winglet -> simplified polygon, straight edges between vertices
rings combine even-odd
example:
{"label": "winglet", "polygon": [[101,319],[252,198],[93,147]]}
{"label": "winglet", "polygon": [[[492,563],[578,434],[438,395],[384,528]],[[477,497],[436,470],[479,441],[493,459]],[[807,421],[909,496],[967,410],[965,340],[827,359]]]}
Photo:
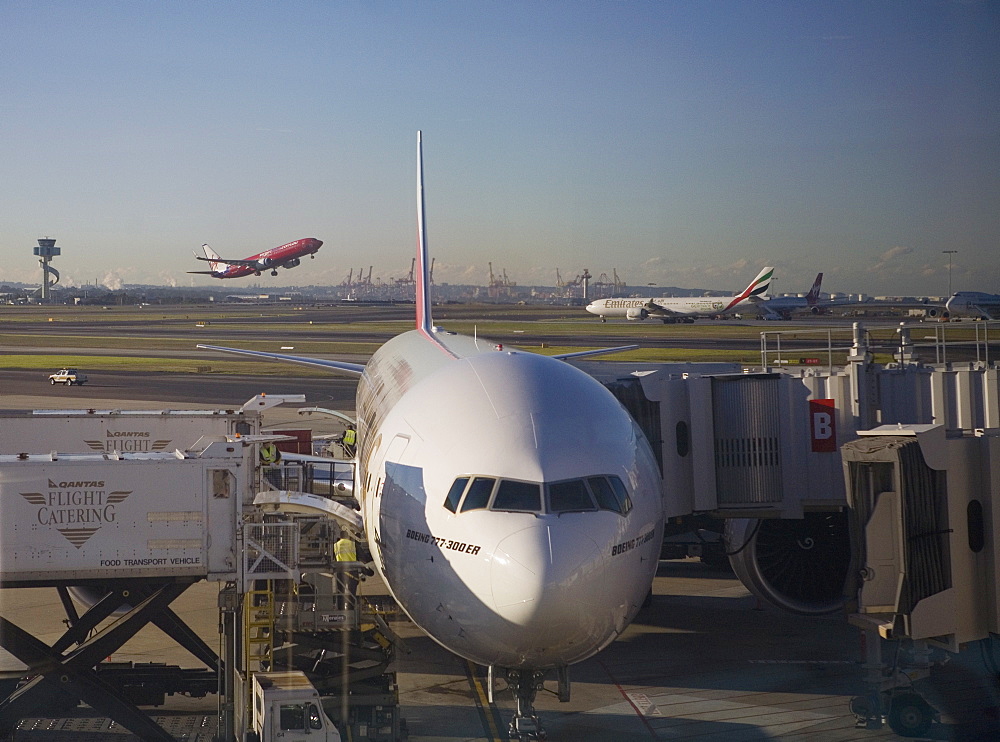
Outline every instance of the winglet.
{"label": "winglet", "polygon": [[431,314],[430,286],[428,252],[426,237],[425,212],[422,147],[422,136],[419,130],[417,136],[417,253],[416,258],[417,264],[416,277],[416,328],[427,335],[431,333],[433,324]]}

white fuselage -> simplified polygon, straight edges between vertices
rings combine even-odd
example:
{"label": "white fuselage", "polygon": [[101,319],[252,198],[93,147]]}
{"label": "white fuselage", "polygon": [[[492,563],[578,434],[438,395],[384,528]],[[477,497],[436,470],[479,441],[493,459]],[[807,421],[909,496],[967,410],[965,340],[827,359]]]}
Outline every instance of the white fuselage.
{"label": "white fuselage", "polygon": [[946,307],[951,316],[969,316],[988,319],[1000,319],[1000,295],[977,292],[956,292],[946,303]]}
{"label": "white fuselage", "polygon": [[659,312],[666,316],[712,316],[734,311],[746,304],[749,300],[737,301],[739,297],[733,296],[714,296],[683,298],[673,297],[649,298],[614,298],[595,300],[586,307],[587,312],[604,317],[626,317],[632,319],[640,319],[639,310],[646,309],[649,316],[655,317],[660,316]]}
{"label": "white fuselage", "polygon": [[[526,352],[502,350],[488,342],[437,330],[427,333],[415,330],[388,341],[368,362],[358,387],[358,490],[374,563],[396,600],[418,626],[450,651],[482,665],[543,669],[582,661],[610,643],[631,621],[648,592],[658,562],[663,526],[658,469],[648,444],[629,414],[599,382],[564,362]],[[582,513],[554,503],[586,480],[594,493],[616,478],[627,489],[632,508],[625,513],[594,507]],[[483,507],[461,509],[473,501],[473,489],[495,480],[494,496]],[[445,507],[454,483],[478,479],[462,500]],[[536,505],[501,503],[501,493],[534,496]]]}

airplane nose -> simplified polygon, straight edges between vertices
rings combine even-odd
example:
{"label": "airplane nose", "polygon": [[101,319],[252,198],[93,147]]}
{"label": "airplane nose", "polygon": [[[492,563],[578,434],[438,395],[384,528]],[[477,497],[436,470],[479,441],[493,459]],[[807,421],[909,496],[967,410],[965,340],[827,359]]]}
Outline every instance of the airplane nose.
{"label": "airplane nose", "polygon": [[580,628],[582,615],[592,615],[595,583],[600,580],[600,551],[595,541],[575,528],[570,532],[557,526],[540,525],[530,527],[509,535],[498,544],[491,562],[490,580],[496,610],[506,620],[519,628],[519,636],[531,636],[533,646],[556,647],[581,640],[575,634]]}

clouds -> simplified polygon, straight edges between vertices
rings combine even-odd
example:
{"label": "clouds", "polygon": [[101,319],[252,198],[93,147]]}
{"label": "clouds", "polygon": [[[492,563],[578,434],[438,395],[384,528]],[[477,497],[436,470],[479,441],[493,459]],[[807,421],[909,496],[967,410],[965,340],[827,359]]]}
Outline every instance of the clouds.
{"label": "clouds", "polygon": [[902,256],[908,255],[914,252],[913,248],[900,246],[896,246],[891,248],[880,255],[876,264],[872,266],[871,271],[881,271],[887,268],[899,268],[899,263],[896,259]]}

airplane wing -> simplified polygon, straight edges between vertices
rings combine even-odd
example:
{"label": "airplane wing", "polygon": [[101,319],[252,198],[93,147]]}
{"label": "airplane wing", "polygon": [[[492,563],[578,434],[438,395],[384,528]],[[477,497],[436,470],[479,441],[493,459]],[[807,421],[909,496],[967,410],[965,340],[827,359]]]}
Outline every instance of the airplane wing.
{"label": "airplane wing", "polygon": [[639,348],[639,345],[634,344],[632,345],[620,346],[609,348],[598,349],[565,353],[553,355],[552,358],[563,360],[570,358],[576,358],[622,352]]}
{"label": "airplane wing", "polygon": [[199,260],[220,263],[224,263],[228,265],[232,265],[250,267],[255,267],[259,265],[258,261],[254,260],[240,259],[211,258],[194,255]]}
{"label": "airplane wing", "polygon": [[681,314],[669,308],[659,304],[651,300],[645,304],[643,308],[648,312],[650,316],[672,316]]}
{"label": "airplane wing", "polygon": [[309,365],[358,376],[363,375],[364,365],[353,363],[320,359],[261,351],[231,348],[204,344],[197,344],[197,348],[251,356],[276,361],[297,363],[305,365]]}
{"label": "airplane wing", "polygon": [[193,274],[212,275],[216,275],[216,271],[189,271],[186,273]]}

